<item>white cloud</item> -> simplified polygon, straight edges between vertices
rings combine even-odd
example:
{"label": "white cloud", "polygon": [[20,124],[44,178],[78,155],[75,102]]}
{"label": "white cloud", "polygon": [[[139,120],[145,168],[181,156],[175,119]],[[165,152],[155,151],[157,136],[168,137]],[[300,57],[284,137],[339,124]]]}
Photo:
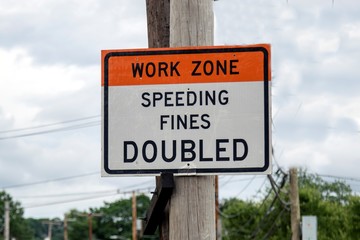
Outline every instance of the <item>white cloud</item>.
{"label": "white cloud", "polygon": [[312,27],[307,29],[303,31],[299,30],[296,36],[296,42],[298,46],[298,51],[302,51],[311,54],[318,54],[335,53],[338,51],[340,43],[340,37],[338,34],[331,31],[326,31],[320,30],[316,27]]}
{"label": "white cloud", "polygon": [[357,23],[349,23],[345,25],[345,31],[350,39],[356,40],[360,40],[360,24],[359,22]]}
{"label": "white cloud", "polygon": [[[57,97],[60,102],[63,94],[75,93],[80,91],[87,85],[93,85],[100,84],[99,75],[99,67],[90,66],[81,68],[74,65],[40,65],[35,63],[27,51],[23,49],[9,49],[11,50],[0,49],[0,64],[4,67],[0,74],[0,94],[2,98],[0,106],[6,116],[10,116],[16,120],[14,128],[21,127],[26,127],[37,124],[34,121],[37,114],[47,108],[45,103],[47,98]],[[37,103],[33,100],[44,99],[45,102]],[[97,113],[98,108],[93,111]]]}
{"label": "white cloud", "polygon": [[[359,1],[332,2],[328,1],[309,1],[227,0],[213,2],[216,18],[216,44],[249,44],[267,42],[272,44],[273,100],[274,131],[273,136],[276,157],[280,165],[286,168],[293,165],[303,166],[313,171],[328,174],[357,177],[359,171],[360,115],[360,70],[358,62],[360,58],[360,28]],[[56,122],[100,114],[100,49],[134,48],[147,47],[145,5],[144,0],[70,1],[29,0],[25,1],[0,1],[0,129],[5,130]],[[5,185],[73,175],[100,170],[100,130],[99,126],[80,130],[55,133],[16,139],[2,140],[0,146],[0,182]],[[55,193],[61,188],[64,192],[112,189],[148,181],[145,185],[154,184],[153,178],[114,178],[100,179],[97,175],[87,178],[9,190],[14,195],[39,193],[44,192]],[[58,205],[47,208],[26,209],[27,216],[54,216],[73,207],[86,209],[88,205],[102,203],[94,200],[86,203]],[[222,190],[225,196],[230,196],[239,185],[233,183],[230,188]],[[254,183],[258,186],[263,182],[256,179]],[[32,200],[25,203],[32,204],[37,201]]]}
{"label": "white cloud", "polygon": [[282,61],[279,65],[275,74],[274,79],[274,84],[273,93],[275,96],[287,94],[294,94],[294,93],[298,88],[301,83],[302,79],[302,65],[297,62],[289,61]]}
{"label": "white cloud", "polygon": [[145,2],[138,0],[126,0],[120,2],[115,0],[111,0],[99,2],[94,0],[90,1],[84,0],[74,2],[69,0],[63,1],[54,1],[39,0],[35,1],[6,1],[1,3],[3,9],[10,9],[0,16],[0,31],[6,33],[0,40],[1,45],[12,48],[23,47],[28,49],[29,53],[33,56],[35,61],[41,63],[50,63],[54,64],[61,63],[81,65],[84,64],[99,64],[100,49],[146,47],[146,27]]}

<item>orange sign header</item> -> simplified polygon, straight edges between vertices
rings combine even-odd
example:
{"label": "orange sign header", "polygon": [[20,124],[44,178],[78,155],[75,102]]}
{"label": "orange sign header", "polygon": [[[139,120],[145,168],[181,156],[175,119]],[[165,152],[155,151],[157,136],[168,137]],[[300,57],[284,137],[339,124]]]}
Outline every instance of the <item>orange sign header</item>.
{"label": "orange sign header", "polygon": [[102,50],[102,86],[119,86],[142,85],[169,84],[196,83],[239,82],[258,81],[271,81],[270,62],[270,44],[260,44],[258,45],[234,46],[189,47],[185,48],[170,48],[148,49],[124,50]]}

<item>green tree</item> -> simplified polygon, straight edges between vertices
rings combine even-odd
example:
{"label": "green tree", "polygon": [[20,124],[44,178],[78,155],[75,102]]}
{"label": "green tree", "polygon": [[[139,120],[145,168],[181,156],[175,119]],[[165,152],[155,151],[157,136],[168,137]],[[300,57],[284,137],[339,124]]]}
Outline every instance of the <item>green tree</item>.
{"label": "green tree", "polygon": [[329,182],[325,181],[319,176],[315,174],[310,174],[301,168],[298,174],[299,180],[299,189],[313,189],[320,193],[321,200],[339,203],[344,204],[348,203],[349,198],[352,192],[351,187],[344,182],[337,180],[333,182]]}
{"label": "green tree", "polygon": [[[304,170],[300,170],[298,174],[300,206],[301,215],[312,215],[317,217],[318,223],[318,240],[342,239],[351,240],[360,239],[360,196],[353,196],[350,186],[341,181],[325,181],[316,174],[309,174]],[[269,188],[267,189],[263,199],[259,203],[255,202],[236,199],[225,200],[220,208],[222,216],[224,239],[269,239],[273,240],[290,239],[291,233],[290,222],[289,200],[289,185],[286,183],[284,189],[275,193]]]}
{"label": "green tree", "polygon": [[[93,239],[100,239],[104,240],[109,239],[116,239],[117,236],[120,239],[132,239],[132,198],[124,199],[113,202],[106,202],[103,207],[91,209],[89,209],[89,213],[96,215],[98,217],[93,217],[92,221]],[[89,232],[87,213],[78,211],[74,209],[68,213],[68,233],[69,239],[88,239],[88,230]],[[150,199],[144,195],[139,195],[137,198],[137,214],[138,218],[144,217],[150,203]]]}
{"label": "green tree", "polygon": [[[97,227],[95,231],[96,235],[99,239],[111,239],[111,237],[119,236],[123,239],[132,239],[132,198],[127,199],[123,199],[115,202],[109,203],[105,203],[105,206],[100,208],[96,210],[97,213],[101,213],[103,216],[96,219]],[[144,195],[140,195],[136,197],[137,201],[137,214],[138,218],[144,217],[148,207],[150,203],[150,199]]]}
{"label": "green tree", "polygon": [[42,221],[45,221],[45,219],[39,219],[29,218],[25,220],[29,226],[32,230],[33,234],[33,240],[42,240],[46,237],[48,232],[47,227],[46,225],[42,224]]}
{"label": "green tree", "polygon": [[62,240],[63,238],[63,225],[60,219],[57,218],[53,219],[46,219],[42,218],[42,219],[27,218],[26,221],[28,225],[31,229],[33,233],[33,235],[32,240],[41,240],[45,239],[48,235],[48,226],[47,222],[52,221],[56,223],[52,227],[52,240]]}
{"label": "green tree", "polygon": [[359,232],[352,232],[353,227],[356,222],[356,217],[359,213],[359,210],[356,214],[356,201],[360,198],[352,195],[351,187],[344,182],[336,180],[337,181],[329,182],[325,181],[316,174],[309,174],[303,170],[299,172],[299,192],[301,215],[313,215],[317,217],[318,225],[318,240],[343,239],[359,239],[360,235]]}
{"label": "green tree", "polygon": [[3,191],[1,191],[0,194],[0,219],[1,233],[0,239],[3,239],[4,225],[5,221],[4,217],[5,209],[4,204],[5,206],[5,201],[9,201],[10,205],[10,234],[11,238],[14,238],[24,240],[31,240],[33,235],[33,233],[30,228],[29,226],[23,217],[24,212],[22,207],[20,203],[16,201],[14,201],[10,195]]}
{"label": "green tree", "polygon": [[[236,239],[240,234],[243,239],[250,239],[252,234],[252,230],[259,221],[258,217],[254,217],[258,214],[258,207],[255,203],[241,200],[236,198],[231,198],[224,201],[220,209],[224,231],[224,239]],[[243,223],[241,225],[238,223]]]}
{"label": "green tree", "polygon": [[350,216],[350,220],[349,218],[350,223],[350,227],[349,232],[350,230],[351,239],[360,239],[360,197],[358,196],[351,196],[349,200],[348,213]]}
{"label": "green tree", "polygon": [[[89,226],[88,225],[88,218],[86,217],[88,213],[84,212],[81,212],[75,209],[73,209],[67,214],[68,218],[68,235],[69,239],[88,239]],[[93,229],[96,229],[96,222],[93,221]]]}

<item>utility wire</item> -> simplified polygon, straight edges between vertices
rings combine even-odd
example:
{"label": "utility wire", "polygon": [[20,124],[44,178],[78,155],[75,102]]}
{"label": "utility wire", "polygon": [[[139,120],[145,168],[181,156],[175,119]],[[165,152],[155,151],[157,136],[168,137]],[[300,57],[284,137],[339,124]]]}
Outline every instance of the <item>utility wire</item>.
{"label": "utility wire", "polygon": [[233,179],[234,176],[232,176],[228,178],[225,182],[220,185],[220,187],[223,187],[230,183],[237,182],[246,181],[253,180],[253,177],[243,178],[237,179]]}
{"label": "utility wire", "polygon": [[234,179],[229,182],[239,182],[244,181],[253,180],[254,176],[258,176],[260,175],[255,175],[251,177],[246,178]]}
{"label": "utility wire", "polygon": [[57,128],[55,129],[46,130],[34,132],[21,134],[14,135],[2,137],[0,137],[0,140],[4,140],[17,138],[33,136],[38,135],[46,134],[51,133],[64,131],[75,130],[77,129],[91,127],[100,125],[101,122],[99,121],[92,121],[90,122],[84,123],[70,126]]}
{"label": "utility wire", "polygon": [[95,175],[100,175],[100,173],[98,170],[97,172],[93,172],[76,175],[64,177],[62,177],[51,179],[34,182],[18,184],[11,185],[0,187],[2,189],[6,189],[23,187],[35,185],[47,183],[52,182],[54,182],[68,180],[72,179],[85,177]]}
{"label": "utility wire", "polygon": [[225,182],[220,185],[220,187],[223,187],[229,183],[234,176],[233,175],[229,177]]}
{"label": "utility wire", "polygon": [[32,205],[24,206],[25,209],[32,208],[47,206],[54,205],[62,204],[66,203],[82,201],[87,200],[97,199],[100,198],[113,196],[118,194],[116,193],[108,193],[110,194],[105,194],[100,196],[88,197],[79,198],[75,199],[59,201],[51,202],[47,203],[37,204]]}
{"label": "utility wire", "polygon": [[143,192],[146,190],[151,191],[152,187],[142,187],[144,188],[140,188],[132,190],[122,191],[119,189],[106,190],[102,191],[82,192],[63,193],[57,194],[37,195],[26,195],[20,196],[22,195],[16,196],[13,197],[17,199],[21,198],[19,199],[43,198],[54,198],[65,197],[83,195],[100,195],[113,193],[116,194],[129,194],[135,191],[136,192]]}
{"label": "utility wire", "polygon": [[84,197],[80,198],[66,200],[50,202],[46,203],[35,204],[26,206],[24,206],[24,209],[41,207],[53,205],[56,205],[68,203],[81,201],[90,200],[107,197],[109,197],[121,194],[129,194],[135,191],[135,192],[140,193],[148,193],[150,190],[150,188],[141,188],[143,189],[138,189],[130,191],[120,192],[122,191],[118,190],[116,192],[105,194],[103,194],[99,196]]}
{"label": "utility wire", "polygon": [[[276,196],[272,199],[270,204],[267,208],[265,215],[261,216],[260,221],[252,232],[252,233],[247,231],[246,228],[248,226],[254,221],[257,215],[261,213],[261,209],[265,206],[268,201],[269,196],[270,197],[274,187],[270,187],[272,188],[269,188],[265,197],[262,201],[262,202],[257,209],[258,209],[257,213],[255,213],[250,217],[246,223],[241,225],[236,231],[230,231],[233,233],[239,233],[251,236],[253,240],[253,238],[260,233],[262,226],[263,226],[268,223],[269,219],[270,219],[274,209],[273,208],[275,203],[278,198]],[[281,191],[285,184],[284,182],[287,178],[287,174],[283,171],[278,169],[275,173],[277,176],[277,181],[276,179],[277,182],[282,174],[281,184],[278,187],[278,191]],[[243,213],[241,212],[230,215],[227,215],[223,213],[222,214],[220,213],[221,216],[225,218],[234,218],[239,216]],[[264,181],[261,187],[262,188],[265,183],[267,178],[264,178]],[[287,208],[283,208],[284,211]],[[220,212],[219,208],[218,211]]]}
{"label": "utility wire", "polygon": [[285,210],[285,208],[283,208],[275,218],[273,221],[273,223],[268,231],[262,239],[265,240],[269,239],[270,235],[272,234],[274,229],[275,229],[274,227],[276,226],[277,222],[276,222],[278,218],[282,216],[284,214]]}
{"label": "utility wire", "polygon": [[[79,178],[95,175],[100,175],[100,172],[98,171],[94,172],[93,172],[76,175],[63,177],[56,178],[33,182],[27,183],[23,183],[11,185],[4,186],[0,187],[0,189],[9,189],[16,188],[25,187],[53,182],[64,181]],[[143,186],[148,183],[153,184],[147,180],[146,180],[139,183],[130,185],[123,187],[125,189],[134,188],[139,186]],[[148,188],[152,187],[154,186],[150,186]]]}
{"label": "utility wire", "polygon": [[106,190],[100,191],[86,192],[82,192],[62,193],[55,194],[35,195],[23,195],[15,196],[13,197],[17,199],[22,198],[29,198],[27,199],[36,198],[53,198],[66,197],[84,195],[88,195],[105,194],[109,193],[124,194],[128,194],[134,192],[138,192],[138,191],[142,192],[145,190],[149,190],[149,192],[151,191],[152,187],[148,186],[150,187],[145,187],[136,189],[134,190],[122,191],[119,189]]}
{"label": "utility wire", "polygon": [[270,174],[269,176],[268,174],[268,178],[271,184],[271,186],[276,196],[284,207],[285,208],[288,210],[291,210],[289,209],[290,203],[287,203],[283,200],[281,198],[277,189],[276,190],[277,185],[276,187],[276,183]]}
{"label": "utility wire", "polygon": [[257,176],[258,175],[254,175],[250,180],[240,191],[241,192],[238,192],[235,196],[237,197],[246,190]]}
{"label": "utility wire", "polygon": [[254,231],[253,231],[251,235],[252,239],[255,239],[255,236],[257,236],[257,234],[261,231],[262,227],[265,223],[265,220],[269,218],[268,217],[273,210],[273,207],[276,201],[276,198],[274,198],[271,203],[269,207],[264,216],[262,216],[262,217]]}
{"label": "utility wire", "polygon": [[332,178],[345,180],[350,181],[355,181],[360,182],[360,179],[358,178],[349,177],[337,176],[331,175],[321,174],[317,174],[318,176],[328,178]]}
{"label": "utility wire", "polygon": [[0,131],[0,134],[8,133],[12,132],[16,132],[30,130],[47,127],[59,125],[75,122],[91,119],[98,118],[102,116],[100,115],[96,115],[92,116],[80,118],[59,122],[47,124],[35,126],[23,128],[14,129],[10,130]]}
{"label": "utility wire", "polygon": [[111,190],[97,191],[89,192],[65,193],[55,194],[37,195],[24,195],[14,196],[14,198],[19,199],[19,198],[23,199],[40,198],[51,198],[66,197],[70,196],[87,195],[105,194],[110,193],[118,193],[119,190],[118,189],[115,189]]}
{"label": "utility wire", "polygon": [[[146,180],[140,183],[135,184],[124,187],[125,189],[132,188],[140,186],[142,186],[147,183],[150,183],[148,182],[150,181]],[[155,183],[154,184],[151,183],[153,186]]]}

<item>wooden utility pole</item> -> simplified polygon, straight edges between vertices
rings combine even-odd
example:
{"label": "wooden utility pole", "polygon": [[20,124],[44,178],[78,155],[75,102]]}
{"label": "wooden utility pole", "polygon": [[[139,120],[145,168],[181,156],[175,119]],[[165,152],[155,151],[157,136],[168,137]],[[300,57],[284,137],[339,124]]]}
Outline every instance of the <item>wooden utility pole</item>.
{"label": "wooden utility pole", "polygon": [[291,211],[291,222],[292,240],[300,240],[300,206],[299,201],[298,182],[297,169],[295,168],[291,168],[290,171],[290,191]]}
{"label": "wooden utility pole", "polygon": [[55,221],[55,222],[51,220],[47,221],[44,221],[41,223],[49,225],[48,226],[48,240],[51,240],[52,238],[52,231],[54,223],[56,225],[60,225],[61,223]]}
{"label": "wooden utility pole", "polygon": [[88,234],[89,240],[92,240],[92,218],[95,217],[101,217],[102,215],[103,214],[94,213],[90,213],[86,214],[88,213],[82,214],[78,213],[78,217],[79,216],[87,217],[88,221]]}
{"label": "wooden utility pole", "polygon": [[52,236],[52,229],[53,223],[54,222],[50,221],[48,223],[48,240],[51,240]]}
{"label": "wooden utility pole", "polygon": [[4,217],[5,221],[4,228],[4,240],[9,240],[10,238],[10,206],[9,201],[6,200],[5,203],[5,213]]}
{"label": "wooden utility pole", "polygon": [[98,217],[102,216],[102,214],[90,213],[88,215],[89,234],[89,240],[92,240],[92,218],[94,217]]}
{"label": "wooden utility pole", "polygon": [[64,216],[64,240],[68,240],[68,218],[66,213]]}
{"label": "wooden utility pole", "polygon": [[[150,48],[165,47],[202,46],[208,46],[213,45],[213,32],[214,26],[212,0],[146,0],[148,25],[148,44]],[[214,176],[207,176],[187,177],[176,177],[174,191],[169,203],[168,212],[169,215],[165,214],[163,223],[161,227],[160,234],[163,240],[171,239],[169,240],[212,239],[216,239],[215,212],[215,180]]]}
{"label": "wooden utility pole", "polygon": [[137,218],[136,197],[135,191],[133,191],[132,196],[132,238],[133,240],[137,240]]}
{"label": "wooden utility pole", "polygon": [[149,48],[162,48],[169,47],[169,38],[170,34],[169,30],[170,18],[170,0],[146,0],[147,15],[148,37],[148,44]]}
{"label": "wooden utility pole", "polygon": [[[175,177],[175,187],[170,201],[169,210],[169,240],[185,240],[216,239],[215,222],[215,176],[195,176],[191,177]],[[208,46],[213,45],[214,31],[213,0],[174,0],[170,2],[170,47],[197,46]]]}
{"label": "wooden utility pole", "polygon": [[88,234],[89,236],[89,240],[92,240],[92,214],[90,214],[92,213],[88,214],[88,224],[89,228],[88,226],[89,231]]}
{"label": "wooden utility pole", "polygon": [[[164,48],[169,47],[170,43],[170,32],[169,28],[170,22],[170,0],[146,0],[147,21],[148,39],[148,48]],[[160,226],[160,240],[169,240],[169,215],[168,210],[169,210],[168,206],[163,214],[163,220]],[[156,177],[156,181],[157,185],[161,181],[160,177]]]}

